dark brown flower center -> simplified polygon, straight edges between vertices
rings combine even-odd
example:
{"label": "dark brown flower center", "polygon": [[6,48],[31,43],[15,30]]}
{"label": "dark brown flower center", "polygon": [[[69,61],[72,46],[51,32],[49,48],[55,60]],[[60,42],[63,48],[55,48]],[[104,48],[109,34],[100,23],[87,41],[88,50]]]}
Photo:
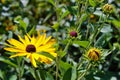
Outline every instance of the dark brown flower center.
{"label": "dark brown flower center", "polygon": [[36,49],[34,45],[30,44],[28,46],[27,44],[26,51],[29,52],[36,52]]}

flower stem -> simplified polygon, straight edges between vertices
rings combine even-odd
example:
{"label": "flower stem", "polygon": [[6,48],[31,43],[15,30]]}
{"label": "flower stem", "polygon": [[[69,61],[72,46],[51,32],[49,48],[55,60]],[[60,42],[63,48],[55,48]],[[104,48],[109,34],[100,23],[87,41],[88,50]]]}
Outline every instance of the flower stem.
{"label": "flower stem", "polygon": [[71,39],[69,39],[69,40],[63,51],[64,52],[66,52],[71,42]]}
{"label": "flower stem", "polygon": [[40,73],[39,75],[38,70],[33,69],[35,70],[35,80],[42,80],[40,76],[39,77]]}
{"label": "flower stem", "polygon": [[18,71],[18,80],[21,80],[22,79],[22,75],[21,72],[22,74],[21,67],[21,57],[20,57],[18,58],[17,59],[18,69],[17,73]]}
{"label": "flower stem", "polygon": [[81,80],[86,74],[91,67],[93,65],[89,62],[86,68],[86,71],[82,73],[79,75],[78,74],[78,79],[76,80]]}
{"label": "flower stem", "polygon": [[87,50],[96,38],[100,32],[103,27],[103,23],[100,27],[101,28],[97,28],[92,37],[92,41],[91,39],[90,42],[87,47]]}

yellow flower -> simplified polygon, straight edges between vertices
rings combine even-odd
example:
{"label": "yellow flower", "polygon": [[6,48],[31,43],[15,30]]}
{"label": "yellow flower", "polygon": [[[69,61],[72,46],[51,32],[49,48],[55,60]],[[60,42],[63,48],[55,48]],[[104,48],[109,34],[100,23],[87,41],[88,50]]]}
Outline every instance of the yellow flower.
{"label": "yellow flower", "polygon": [[9,44],[7,44],[8,46],[7,48],[3,48],[6,50],[11,52],[15,52],[16,54],[10,56],[10,58],[12,58],[18,56],[25,56],[30,59],[31,62],[34,67],[37,67],[36,61],[38,61],[50,64],[53,60],[50,58],[39,53],[42,52],[46,52],[53,56],[54,57],[58,56],[57,55],[55,52],[55,47],[54,49],[53,45],[55,42],[55,40],[50,38],[52,37],[50,35],[47,39],[46,37],[46,33],[40,34],[38,32],[38,36],[36,39],[33,35],[32,37],[28,35],[28,34],[23,37],[25,37],[24,39],[18,35],[19,39],[19,41],[15,39],[12,38],[12,39],[7,40]]}
{"label": "yellow flower", "polygon": [[87,57],[91,60],[96,61],[100,59],[101,51],[99,49],[95,48],[90,48],[92,49],[89,49],[87,53]]}

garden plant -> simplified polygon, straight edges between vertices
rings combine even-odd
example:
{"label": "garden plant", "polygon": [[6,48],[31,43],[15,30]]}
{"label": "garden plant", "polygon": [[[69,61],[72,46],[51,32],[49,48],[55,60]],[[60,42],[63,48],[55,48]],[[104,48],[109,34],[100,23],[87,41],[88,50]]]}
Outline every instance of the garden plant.
{"label": "garden plant", "polygon": [[120,80],[120,0],[0,0],[0,80]]}

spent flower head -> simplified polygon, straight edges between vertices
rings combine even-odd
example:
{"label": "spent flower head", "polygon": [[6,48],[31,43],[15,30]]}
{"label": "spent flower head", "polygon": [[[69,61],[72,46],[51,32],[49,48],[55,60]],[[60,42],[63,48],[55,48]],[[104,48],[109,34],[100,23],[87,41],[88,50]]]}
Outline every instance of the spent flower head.
{"label": "spent flower head", "polygon": [[39,33],[38,32],[38,37],[32,36],[32,37],[27,34],[23,37],[25,37],[24,39],[20,36],[18,34],[19,40],[13,39],[13,38],[6,41],[10,44],[5,43],[7,44],[6,45],[9,47],[3,48],[7,51],[14,52],[16,53],[10,56],[10,58],[11,58],[19,56],[25,56],[30,59],[31,62],[34,67],[37,67],[36,61],[42,62],[43,64],[43,62],[49,64],[54,60],[52,59],[51,58],[41,54],[42,52],[46,52],[53,56],[54,57],[58,56],[57,55],[57,53],[55,53],[55,47],[54,49],[53,45],[55,42],[55,40],[50,38],[52,37],[50,35],[47,39],[46,37],[46,33],[41,34]]}
{"label": "spent flower head", "polygon": [[112,13],[114,10],[114,6],[111,4],[107,4],[109,3],[105,4],[102,8],[103,12],[108,13]]}

